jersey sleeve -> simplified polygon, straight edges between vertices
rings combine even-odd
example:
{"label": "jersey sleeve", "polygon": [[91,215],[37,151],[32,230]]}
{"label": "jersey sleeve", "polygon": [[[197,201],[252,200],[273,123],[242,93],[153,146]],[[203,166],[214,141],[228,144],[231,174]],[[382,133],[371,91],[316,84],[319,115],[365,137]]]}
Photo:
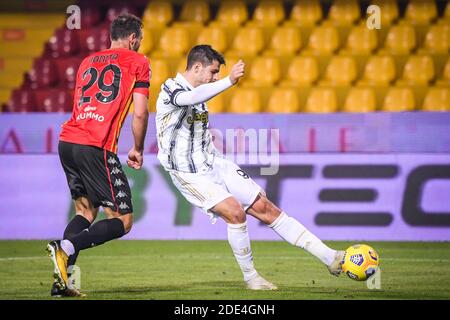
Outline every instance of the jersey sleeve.
{"label": "jersey sleeve", "polygon": [[149,94],[149,91],[151,75],[151,70],[149,62],[147,58],[145,57],[141,57],[143,58],[138,60],[138,65],[136,71],[136,81],[134,86],[133,93],[140,93],[146,95],[148,98]]}
{"label": "jersey sleeve", "polygon": [[173,79],[172,78],[165,81],[162,85],[162,89],[166,94],[169,100],[170,104],[171,104],[177,107],[182,107],[182,105],[177,104],[176,99],[179,94],[184,92],[188,92],[188,90],[179,84]]}

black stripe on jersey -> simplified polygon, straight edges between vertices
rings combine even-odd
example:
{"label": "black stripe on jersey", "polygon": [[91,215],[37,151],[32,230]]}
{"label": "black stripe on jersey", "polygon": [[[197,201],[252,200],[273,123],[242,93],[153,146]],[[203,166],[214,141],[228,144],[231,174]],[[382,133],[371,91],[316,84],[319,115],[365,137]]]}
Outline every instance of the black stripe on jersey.
{"label": "black stripe on jersey", "polygon": [[177,170],[178,170],[175,159],[175,155],[174,151],[176,146],[177,139],[178,137],[177,132],[181,127],[184,120],[187,114],[187,108],[184,108],[179,119],[176,124],[172,131],[171,136],[169,154],[169,161],[172,169]]}
{"label": "black stripe on jersey", "polygon": [[140,82],[136,82],[134,86],[136,88],[149,88],[150,84],[149,82],[139,81]]}
{"label": "black stripe on jersey", "polygon": [[187,90],[183,88],[184,89],[176,89],[172,92],[172,96],[170,98],[171,104],[172,104],[178,107],[183,107],[179,105],[175,102],[176,98],[176,97],[179,93],[184,92]]}
{"label": "black stripe on jersey", "polygon": [[189,166],[191,173],[196,173],[197,171],[195,164],[193,160],[194,145],[195,131],[195,123],[196,109],[192,107],[192,123],[190,127],[190,138],[189,149],[187,154],[189,165]]}

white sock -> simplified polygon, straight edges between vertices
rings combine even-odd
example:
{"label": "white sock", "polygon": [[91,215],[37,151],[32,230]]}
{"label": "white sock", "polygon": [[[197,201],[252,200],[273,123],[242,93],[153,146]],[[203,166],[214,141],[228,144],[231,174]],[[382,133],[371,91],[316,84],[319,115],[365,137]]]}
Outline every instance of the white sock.
{"label": "white sock", "polygon": [[309,231],[299,222],[295,219],[282,212],[278,218],[273,223],[269,225],[279,236],[291,244],[304,249],[316,257],[328,266],[332,263],[335,257],[336,251],[327,246],[319,239]]}
{"label": "white sock", "polygon": [[68,256],[73,255],[75,252],[75,250],[73,245],[70,241],[66,239],[67,240],[61,240],[60,245],[62,249],[67,255]]}
{"label": "white sock", "polygon": [[247,281],[257,276],[257,273],[254,267],[253,259],[247,227],[247,222],[240,224],[228,224],[228,241],[232,249],[234,255],[240,267],[244,277],[244,281]]}

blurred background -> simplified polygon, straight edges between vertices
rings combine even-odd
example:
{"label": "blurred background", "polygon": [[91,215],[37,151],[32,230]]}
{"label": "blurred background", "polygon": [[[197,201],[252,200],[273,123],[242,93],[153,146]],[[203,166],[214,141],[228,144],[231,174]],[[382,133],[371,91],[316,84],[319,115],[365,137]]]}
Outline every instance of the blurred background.
{"label": "blurred background", "polygon": [[[222,135],[214,141],[226,154],[231,142],[225,139],[227,129],[237,133],[236,146],[230,152],[247,154],[252,151],[248,144],[249,130],[257,133],[256,140],[266,139],[271,152],[279,152],[279,169],[277,175],[261,176],[260,167],[267,164],[261,156],[258,163],[241,162],[242,167],[267,191],[270,198],[324,240],[367,240],[450,241],[450,66],[450,6],[447,1],[420,0],[399,1],[313,0],[283,1],[228,0],[156,1],[152,0],[106,1],[23,0],[0,2],[0,217],[0,239],[43,239],[60,237],[68,220],[73,214],[69,191],[57,155],[57,144],[60,125],[70,117],[76,73],[81,60],[90,53],[109,48],[109,23],[121,13],[132,13],[142,18],[144,25],[144,40],[139,51],[149,57],[152,69],[149,108],[151,114],[146,143],[146,166],[141,172],[127,170],[133,189],[136,223],[127,239],[227,239],[223,222],[213,227],[199,210],[191,207],[175,189],[155,158],[157,150],[154,120],[155,105],[161,83],[185,69],[187,52],[195,44],[206,43],[223,53],[227,63],[221,72],[222,78],[239,58],[247,64],[246,77],[235,87],[216,97],[209,104],[211,127]],[[133,144],[128,116],[119,143],[119,152],[122,158]],[[276,236],[253,220],[249,228],[253,239],[276,240]],[[73,17],[67,8],[74,4],[80,7],[80,29],[69,29],[65,22]],[[377,19],[377,10],[366,13],[369,5],[378,5],[381,22],[379,29],[369,29]]]}

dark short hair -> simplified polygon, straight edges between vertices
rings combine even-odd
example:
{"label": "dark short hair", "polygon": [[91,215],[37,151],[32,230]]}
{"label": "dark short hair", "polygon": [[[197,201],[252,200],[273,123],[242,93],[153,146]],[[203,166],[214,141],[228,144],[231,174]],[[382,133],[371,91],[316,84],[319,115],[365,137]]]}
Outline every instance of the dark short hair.
{"label": "dark short hair", "polygon": [[131,14],[123,14],[120,15],[112,21],[110,29],[111,40],[115,41],[117,40],[126,38],[134,32],[138,38],[143,34],[141,30],[143,26],[141,20],[137,17]]}
{"label": "dark short hair", "polygon": [[191,68],[196,62],[200,62],[203,66],[212,64],[215,59],[219,62],[219,66],[223,64],[225,66],[225,60],[222,54],[218,52],[209,45],[201,45],[197,45],[193,47],[190,51],[188,55],[187,62],[187,70],[191,69]]}

